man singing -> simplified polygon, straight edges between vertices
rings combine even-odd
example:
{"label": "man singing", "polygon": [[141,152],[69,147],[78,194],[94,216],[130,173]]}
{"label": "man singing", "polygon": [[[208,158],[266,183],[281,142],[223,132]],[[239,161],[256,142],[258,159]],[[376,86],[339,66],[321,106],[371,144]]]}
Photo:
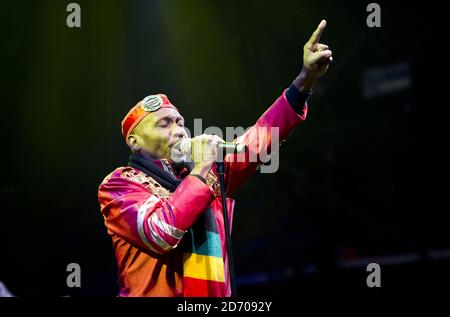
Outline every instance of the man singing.
{"label": "man singing", "polygon": [[[173,147],[181,140],[187,137],[183,118],[177,109],[164,94],[147,96],[130,110],[122,122],[122,133],[132,152],[128,165],[118,168],[106,177],[99,187],[98,197],[107,230],[112,240],[118,267],[119,296],[205,296],[222,297],[231,295],[222,205],[220,198],[220,186],[214,162],[217,154],[218,144],[224,142],[218,136],[205,134],[192,138],[191,147],[197,150],[192,157],[193,167],[175,163],[171,155]],[[290,87],[284,91],[248,131],[237,139],[236,143],[245,144],[252,154],[267,153],[271,150],[270,128],[277,128],[282,141],[307,117],[307,101],[317,80],[326,72],[332,60],[332,53],[327,45],[318,42],[327,23],[323,19],[304,47],[303,68]],[[249,160],[249,153],[228,154],[225,158],[225,185],[227,195],[250,177],[261,162]],[[228,217],[232,223],[234,201],[227,197]]]}

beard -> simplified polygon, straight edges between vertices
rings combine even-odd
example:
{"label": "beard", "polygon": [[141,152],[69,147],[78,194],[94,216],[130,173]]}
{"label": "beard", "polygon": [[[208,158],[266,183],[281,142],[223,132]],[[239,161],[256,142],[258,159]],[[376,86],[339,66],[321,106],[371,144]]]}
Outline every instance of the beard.
{"label": "beard", "polygon": [[188,169],[189,173],[193,168],[194,166],[194,162],[190,161],[186,162],[184,161],[178,162],[172,161],[171,164],[175,171],[179,172],[180,171],[184,168]]}

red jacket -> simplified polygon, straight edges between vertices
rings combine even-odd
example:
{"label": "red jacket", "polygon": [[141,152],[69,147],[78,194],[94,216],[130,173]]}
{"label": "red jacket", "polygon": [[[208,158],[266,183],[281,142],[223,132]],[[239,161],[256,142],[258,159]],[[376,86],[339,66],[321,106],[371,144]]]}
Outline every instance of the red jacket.
{"label": "red jacket", "polygon": [[[205,183],[195,176],[187,175],[173,193],[160,186],[154,179],[138,170],[128,166],[118,168],[105,178],[99,187],[98,197],[107,230],[112,239],[118,267],[118,279],[120,290],[120,296],[230,296],[230,285],[228,267],[228,258],[226,253],[222,206],[220,198],[220,189],[215,169],[212,169]],[[238,138],[236,142],[247,145],[250,153],[266,153],[270,151],[271,141],[270,127],[279,127],[279,139],[284,140],[300,122],[305,120],[307,112],[306,103],[300,116],[294,111],[283,93],[274,103],[245,134]],[[177,247],[182,237],[208,206],[212,208],[217,226],[221,249],[216,257],[197,256],[194,260],[187,260],[181,249]],[[262,162],[249,162],[249,154],[228,155],[225,160],[225,178],[227,186],[227,195],[232,192],[255,172],[256,167]],[[192,284],[182,282],[191,279],[203,279],[208,281],[210,285]],[[227,198],[230,224],[231,225],[234,206],[234,200]],[[217,270],[206,269],[202,261],[210,261]],[[159,163],[170,168],[164,160]]]}

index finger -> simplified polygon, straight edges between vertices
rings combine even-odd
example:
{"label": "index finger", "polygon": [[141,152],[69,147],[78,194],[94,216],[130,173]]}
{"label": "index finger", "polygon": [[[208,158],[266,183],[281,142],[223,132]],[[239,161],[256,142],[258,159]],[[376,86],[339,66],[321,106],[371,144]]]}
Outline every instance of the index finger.
{"label": "index finger", "polygon": [[212,136],[212,140],[214,140],[218,143],[225,143],[225,139],[224,141],[222,138],[215,134],[210,135]]}
{"label": "index finger", "polygon": [[326,26],[326,20],[322,20],[315,31],[314,32],[308,42],[310,44],[315,44],[319,43],[320,38]]}

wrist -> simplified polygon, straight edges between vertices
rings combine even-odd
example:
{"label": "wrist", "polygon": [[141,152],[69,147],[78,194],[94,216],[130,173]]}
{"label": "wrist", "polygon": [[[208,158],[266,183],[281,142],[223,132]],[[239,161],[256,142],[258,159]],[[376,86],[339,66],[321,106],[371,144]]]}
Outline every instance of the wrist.
{"label": "wrist", "polygon": [[312,90],[308,91],[301,91],[293,84],[291,84],[291,85],[287,90],[285,94],[287,100],[292,107],[298,114],[302,115],[304,111],[304,107],[309,98],[312,94]]}
{"label": "wrist", "polygon": [[318,78],[312,74],[310,70],[305,69],[304,67],[293,83],[298,90],[306,93],[311,91],[316,82]]}
{"label": "wrist", "polygon": [[207,176],[209,172],[212,167],[213,162],[211,163],[195,163],[194,167],[191,171],[191,174],[196,174],[201,176],[206,179]]}

